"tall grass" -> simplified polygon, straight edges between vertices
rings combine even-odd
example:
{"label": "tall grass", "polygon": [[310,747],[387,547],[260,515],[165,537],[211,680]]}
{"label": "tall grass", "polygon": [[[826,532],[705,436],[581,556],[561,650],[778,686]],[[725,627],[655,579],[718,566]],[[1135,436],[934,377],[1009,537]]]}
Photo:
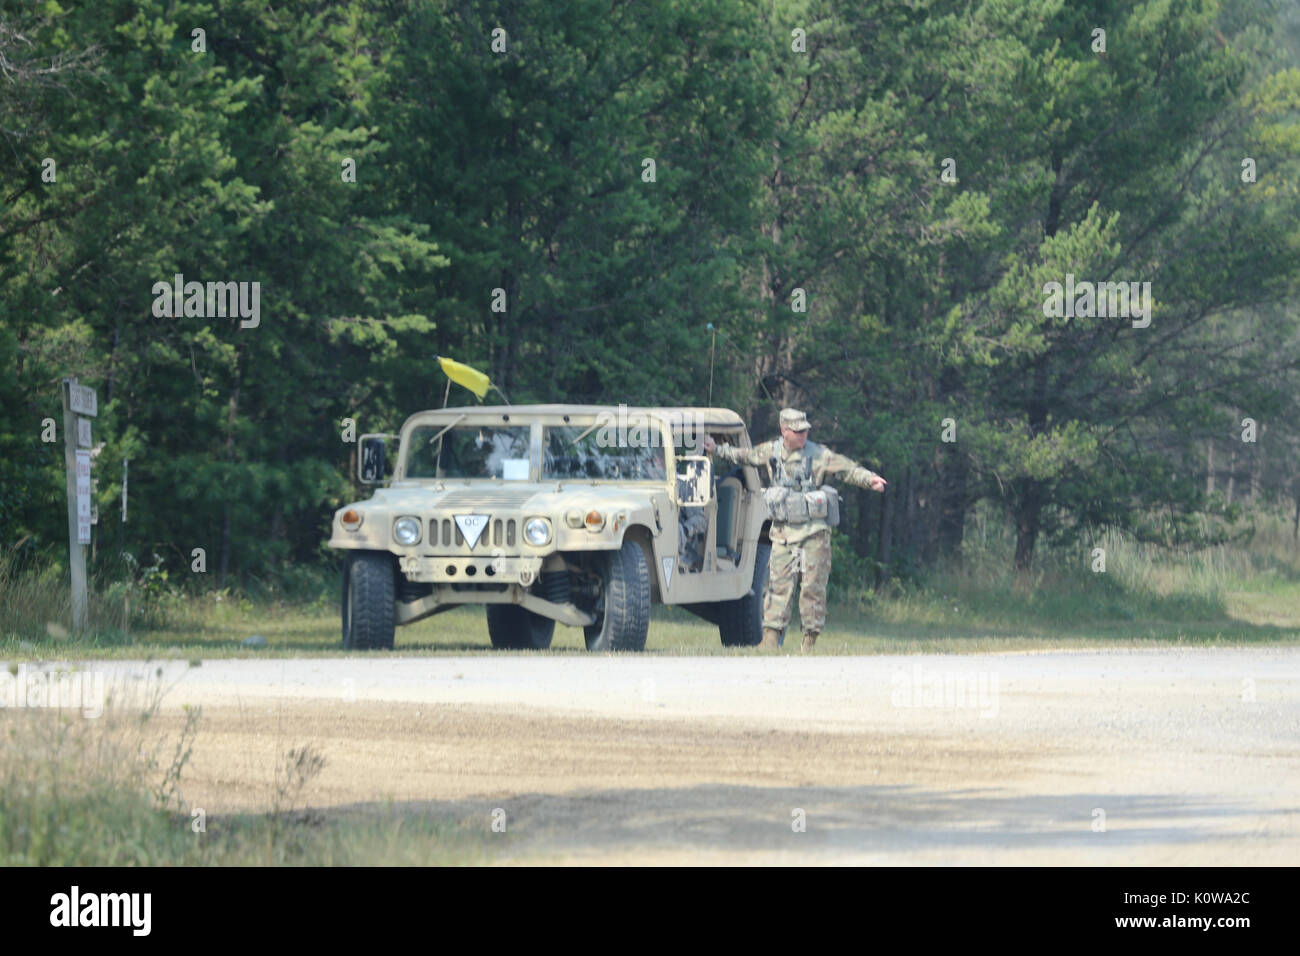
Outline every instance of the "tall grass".
{"label": "tall grass", "polygon": [[159,696],[156,691],[118,688],[97,719],[86,718],[81,711],[9,706],[0,716],[4,732],[0,745],[0,857],[5,865],[122,865],[190,862],[193,845],[180,821],[179,782],[192,745],[199,712],[190,711],[170,754],[167,736],[155,733]]}
{"label": "tall grass", "polygon": [[304,809],[307,788],[327,758],[310,745],[289,748],[276,766],[274,792],[265,813],[209,817],[190,808],[183,797],[183,777],[199,735],[200,712],[186,708],[178,726],[161,716],[162,687],[151,684],[115,688],[98,719],[87,719],[80,711],[6,707],[0,710],[0,866],[257,865],[398,865],[481,862],[488,858],[481,825],[475,830],[438,818],[389,811],[329,820]]}
{"label": "tall grass", "polygon": [[[338,600],[338,568],[332,567],[286,568],[278,579],[250,579],[244,588],[214,588],[208,575],[194,574],[178,578],[167,571],[158,557],[147,565],[115,556],[98,561],[89,581],[88,631],[77,640],[93,647],[126,644],[136,632],[162,629],[225,630],[236,617],[249,615],[256,609],[322,609]],[[68,568],[60,560],[22,560],[0,551],[0,640],[11,642],[58,642],[68,637],[73,625]]]}
{"label": "tall grass", "polygon": [[[0,552],[0,635],[11,640],[35,641],[50,638],[57,640],[67,635],[72,625],[71,591],[67,566],[61,562],[22,560],[8,553]],[[100,578],[89,583],[89,618],[94,636],[111,637],[127,633],[132,620],[144,623],[152,612],[142,590],[131,581],[111,583]],[[131,597],[135,597],[135,607],[131,606]]]}
{"label": "tall grass", "polygon": [[[838,570],[840,600],[868,612],[877,621],[928,626],[979,625],[1005,627],[1024,625],[1068,630],[1096,623],[1226,621],[1244,592],[1300,596],[1300,550],[1292,536],[1290,522],[1282,515],[1261,513],[1236,530],[1232,542],[1196,549],[1176,549],[1141,541],[1118,529],[1103,529],[1063,545],[1041,540],[1030,574],[1018,574],[1013,570],[1014,530],[1004,517],[988,509],[977,509],[967,527],[961,561],[937,567],[917,578],[896,578],[883,593],[875,593],[844,542],[838,542],[836,560],[847,567]],[[1299,607],[1293,625],[1300,625]]]}

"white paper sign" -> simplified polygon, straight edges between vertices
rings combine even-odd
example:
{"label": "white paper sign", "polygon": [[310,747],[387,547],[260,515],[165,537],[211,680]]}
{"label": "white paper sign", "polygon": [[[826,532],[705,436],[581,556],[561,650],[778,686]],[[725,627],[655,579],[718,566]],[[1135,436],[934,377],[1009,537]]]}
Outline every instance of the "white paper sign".
{"label": "white paper sign", "polygon": [[508,458],[503,461],[503,480],[512,481],[526,481],[529,477],[529,460],[525,458]]}
{"label": "white paper sign", "polygon": [[75,452],[76,462],[76,487],[78,495],[83,493],[88,496],[90,492],[91,476],[91,455],[89,451],[79,449]]}
{"label": "white paper sign", "polygon": [[86,544],[90,543],[91,512],[91,457],[90,452],[78,449],[75,453],[76,459],[76,498],[78,529],[78,544]]}

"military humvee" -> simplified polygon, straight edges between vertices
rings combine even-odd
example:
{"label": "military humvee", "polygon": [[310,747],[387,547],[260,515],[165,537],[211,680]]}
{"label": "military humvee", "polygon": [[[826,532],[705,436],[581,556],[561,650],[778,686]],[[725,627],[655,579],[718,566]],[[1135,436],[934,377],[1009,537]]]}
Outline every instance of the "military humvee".
{"label": "military humvee", "polygon": [[343,572],[343,647],[351,649],[392,648],[395,628],[466,603],[484,604],[492,646],[505,649],[549,648],[556,621],[582,628],[590,651],[639,651],[645,648],[651,603],[680,605],[717,626],[724,646],[756,645],[761,639],[761,605],[769,558],[768,517],[756,468],[738,465],[717,476],[702,451],[704,435],[745,447],[750,444],[742,418],[727,409],[534,405],[451,408],[414,414],[396,435],[362,435],[357,470],[362,483],[383,484],[392,458],[391,480],[368,499],[337,510],[329,545],[347,551]]}

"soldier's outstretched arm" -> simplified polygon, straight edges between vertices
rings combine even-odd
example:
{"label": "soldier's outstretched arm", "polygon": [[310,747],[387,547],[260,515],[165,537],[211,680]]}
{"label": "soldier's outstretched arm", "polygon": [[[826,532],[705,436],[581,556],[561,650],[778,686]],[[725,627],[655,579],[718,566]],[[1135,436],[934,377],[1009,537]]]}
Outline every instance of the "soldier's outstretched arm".
{"label": "soldier's outstretched arm", "polygon": [[827,450],[823,467],[823,474],[828,477],[834,477],[848,484],[878,491],[882,490],[885,482],[882,477],[844,455]]}
{"label": "soldier's outstretched arm", "polygon": [[765,442],[756,446],[746,449],[724,443],[716,446],[712,452],[715,457],[728,462],[758,466],[767,463],[772,454],[771,446],[772,442]]}

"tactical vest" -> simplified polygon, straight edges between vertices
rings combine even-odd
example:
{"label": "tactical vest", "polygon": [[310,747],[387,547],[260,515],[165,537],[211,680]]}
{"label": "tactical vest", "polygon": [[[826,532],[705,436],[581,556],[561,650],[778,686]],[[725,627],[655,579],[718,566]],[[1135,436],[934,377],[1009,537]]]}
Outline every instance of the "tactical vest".
{"label": "tactical vest", "polygon": [[822,447],[807,441],[802,450],[802,458],[799,466],[792,471],[780,455],[773,455],[768,461],[774,483],[764,491],[764,498],[774,521],[792,525],[801,525],[817,520],[825,521],[829,527],[836,527],[840,519],[839,495],[836,489],[829,485],[815,486],[812,463]]}

